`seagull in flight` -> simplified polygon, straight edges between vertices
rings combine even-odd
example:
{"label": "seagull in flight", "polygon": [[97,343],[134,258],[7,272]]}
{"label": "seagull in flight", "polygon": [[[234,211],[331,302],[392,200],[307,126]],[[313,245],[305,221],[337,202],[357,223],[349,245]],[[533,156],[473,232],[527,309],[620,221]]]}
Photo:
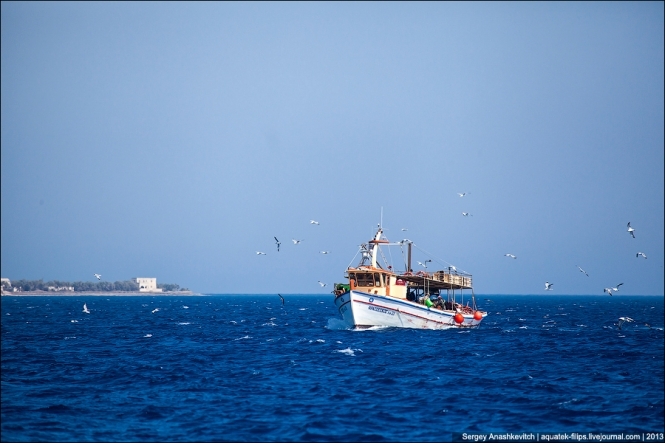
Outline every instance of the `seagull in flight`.
{"label": "seagull in flight", "polygon": [[469,193],[463,192],[465,193],[456,193],[461,197],[459,198],[463,197]]}
{"label": "seagull in flight", "polygon": [[256,254],[259,255],[268,255],[265,253],[260,251],[256,251]]}
{"label": "seagull in flight", "polygon": [[277,251],[279,252],[281,243],[276,237],[274,237],[277,247]]}
{"label": "seagull in flight", "polygon": [[462,212],[462,215],[466,217],[467,216],[471,215],[471,216],[473,215],[467,212]]}
{"label": "seagull in flight", "polygon": [[646,260],[647,258],[647,256],[642,252],[638,252],[636,255],[636,257],[639,257],[640,255],[644,257]]}
{"label": "seagull in flight", "polygon": [[330,253],[328,252],[330,251],[320,251],[320,253],[325,255]]}
{"label": "seagull in flight", "polygon": [[619,329],[621,329],[624,322],[634,322],[634,320],[632,318],[628,317],[620,317],[617,325]]}
{"label": "seagull in flight", "polygon": [[552,288],[550,288],[554,285],[553,284],[548,282],[545,282],[545,290],[552,290]]}
{"label": "seagull in flight", "polygon": [[401,231],[408,231],[408,228],[401,228]]}
{"label": "seagull in flight", "polygon": [[292,239],[292,241],[294,244],[295,245],[299,244],[302,240]]}
{"label": "seagull in flight", "polygon": [[516,259],[516,256],[512,254],[508,253],[504,254],[504,256],[511,258]]}
{"label": "seagull in flight", "polygon": [[85,302],[83,308],[82,312],[89,314],[90,312],[88,308],[87,309],[87,305]]}
{"label": "seagull in flight", "polygon": [[327,284],[323,282],[319,281],[317,282],[319,283],[321,287],[325,287]]}
{"label": "seagull in flight", "polygon": [[635,229],[631,227],[631,223],[629,222],[628,221],[627,228],[628,228],[627,230],[631,235],[634,239],[635,237],[634,233]]}
{"label": "seagull in flight", "polygon": [[161,308],[156,308],[153,310],[152,311],[153,314],[161,310],[159,309]]}
{"label": "seagull in flight", "polygon": [[94,276],[99,280],[101,280],[101,274],[96,274],[95,272]]}
{"label": "seagull in flight", "polygon": [[317,225],[319,225],[319,222],[314,220],[310,220],[310,224]]}
{"label": "seagull in flight", "polygon": [[280,295],[282,294],[278,294],[279,298],[280,297],[282,304],[283,306],[285,302],[285,301],[283,297],[283,296]]}
{"label": "seagull in flight", "polygon": [[621,285],[623,285],[623,283],[621,283],[616,286],[617,287],[609,288],[604,288],[604,292],[607,292],[611,297],[613,292],[618,292]]}
{"label": "seagull in flight", "polygon": [[424,263],[419,261],[417,263],[424,267],[426,270],[427,268],[427,264],[428,262],[432,262],[432,260],[430,259],[427,260],[426,259]]}
{"label": "seagull in flight", "polygon": [[576,265],[578,269],[588,277],[589,276],[587,272],[577,265]]}

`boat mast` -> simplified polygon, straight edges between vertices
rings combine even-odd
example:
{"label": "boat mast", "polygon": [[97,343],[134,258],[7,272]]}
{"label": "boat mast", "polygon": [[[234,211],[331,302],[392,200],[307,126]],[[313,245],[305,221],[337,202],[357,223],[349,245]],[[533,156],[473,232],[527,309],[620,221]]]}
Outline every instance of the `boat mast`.
{"label": "boat mast", "polygon": [[412,244],[409,240],[408,245],[407,268],[406,272],[409,273],[411,272],[411,256],[412,248]]}
{"label": "boat mast", "polygon": [[372,249],[372,261],[371,263],[372,267],[376,268],[377,266],[377,258],[379,241],[382,234],[382,230],[380,226],[375,236]]}

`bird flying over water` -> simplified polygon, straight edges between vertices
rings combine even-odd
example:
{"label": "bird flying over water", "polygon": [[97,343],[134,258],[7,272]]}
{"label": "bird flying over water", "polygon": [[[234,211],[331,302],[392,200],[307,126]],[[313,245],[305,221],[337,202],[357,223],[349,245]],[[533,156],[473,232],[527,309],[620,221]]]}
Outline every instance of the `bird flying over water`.
{"label": "bird flying over water", "polygon": [[473,215],[467,212],[462,212],[462,215],[466,217],[467,216],[471,216]]}
{"label": "bird flying over water", "polygon": [[292,241],[294,244],[295,245],[299,244],[302,240],[292,239]]}
{"label": "bird flying over water", "polygon": [[83,308],[82,312],[89,314],[90,312],[87,307],[87,305],[85,302]]}
{"label": "bird flying over water", "polygon": [[580,267],[576,265],[578,269],[588,277],[589,276],[587,272]]}
{"label": "bird flying over water", "polygon": [[469,193],[463,192],[465,193],[458,193],[458,194],[460,198],[463,197]]}
{"label": "bird flying over water", "polygon": [[628,228],[627,230],[631,235],[634,239],[635,237],[634,233],[635,229],[631,227],[631,223],[629,222],[628,221],[627,228]]}
{"label": "bird flying over water", "polygon": [[634,322],[634,320],[632,318],[628,317],[620,317],[617,325],[619,329],[621,329],[624,322]]}
{"label": "bird flying over water", "polygon": [[432,262],[432,260],[430,259],[427,260],[426,259],[424,263],[419,261],[417,263],[421,265],[422,266],[427,269],[427,264],[428,262]]}
{"label": "bird flying over water", "polygon": [[326,255],[324,254],[329,254],[329,251],[320,251],[320,253]]}
{"label": "bird flying over water", "polygon": [[256,251],[256,254],[259,255],[268,255],[265,253],[260,251]]}
{"label": "bird flying over water", "polygon": [[96,274],[95,272],[94,276],[99,280],[101,280],[101,274]]}
{"label": "bird flying over water", "polygon": [[159,309],[161,308],[156,308],[153,310],[152,311],[153,314],[161,310]]}
{"label": "bird flying over water", "polygon": [[323,282],[319,281],[317,282],[319,283],[321,287],[325,287],[327,284]]}
{"label": "bird flying over water", "polygon": [[647,256],[642,252],[638,252],[636,255],[636,257],[639,257],[640,255],[644,257],[646,260],[647,258]]}
{"label": "bird flying over water", "polygon": [[285,302],[285,301],[283,297],[283,296],[280,295],[282,294],[278,294],[279,298],[280,297],[282,304],[283,306]]}
{"label": "bird flying over water", "polygon": [[310,220],[310,224],[319,225],[319,222],[314,220]]}
{"label": "bird flying over water", "polygon": [[546,282],[545,283],[545,290],[553,290],[550,288],[554,285],[552,283]]}
{"label": "bird flying over water", "polygon": [[623,285],[623,283],[621,283],[616,286],[617,287],[608,288],[604,288],[604,292],[607,292],[611,297],[613,293],[614,292],[618,292],[621,285]]}
{"label": "bird flying over water", "polygon": [[279,252],[281,243],[276,237],[274,237],[277,247],[277,251]]}
{"label": "bird flying over water", "polygon": [[408,231],[408,228],[401,228],[401,231]]}
{"label": "bird flying over water", "polygon": [[504,255],[504,256],[509,257],[515,259],[516,259],[516,256],[512,254],[508,253],[507,253],[505,254]]}

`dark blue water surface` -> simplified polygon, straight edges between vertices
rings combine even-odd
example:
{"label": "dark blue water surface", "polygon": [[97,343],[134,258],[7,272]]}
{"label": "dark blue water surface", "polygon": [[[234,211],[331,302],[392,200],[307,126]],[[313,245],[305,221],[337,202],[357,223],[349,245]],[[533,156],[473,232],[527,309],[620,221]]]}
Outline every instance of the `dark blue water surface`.
{"label": "dark blue water surface", "polygon": [[[343,330],[331,296],[286,295],[284,307],[277,295],[159,296],[79,296],[56,297],[2,296],[2,346],[1,423],[2,441],[447,441],[460,432],[664,432],[663,297],[622,296],[480,296],[479,305],[490,313],[478,329],[435,331],[400,329]],[[616,324],[621,315],[636,319],[619,329]],[[85,302],[92,313],[81,312]]]}

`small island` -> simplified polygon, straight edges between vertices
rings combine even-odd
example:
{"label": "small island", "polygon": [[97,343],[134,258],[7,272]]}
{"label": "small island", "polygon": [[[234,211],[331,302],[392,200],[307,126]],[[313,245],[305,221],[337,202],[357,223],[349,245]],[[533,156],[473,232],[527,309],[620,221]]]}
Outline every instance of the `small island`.
{"label": "small island", "polygon": [[2,295],[78,295],[82,294],[91,295],[196,295],[187,288],[182,288],[177,284],[169,283],[157,284],[156,278],[133,278],[128,280],[112,282],[102,281],[93,282],[87,281],[70,282],[55,280],[45,282],[41,279],[37,280],[27,280],[23,279],[12,281],[7,278],[2,278]]}

